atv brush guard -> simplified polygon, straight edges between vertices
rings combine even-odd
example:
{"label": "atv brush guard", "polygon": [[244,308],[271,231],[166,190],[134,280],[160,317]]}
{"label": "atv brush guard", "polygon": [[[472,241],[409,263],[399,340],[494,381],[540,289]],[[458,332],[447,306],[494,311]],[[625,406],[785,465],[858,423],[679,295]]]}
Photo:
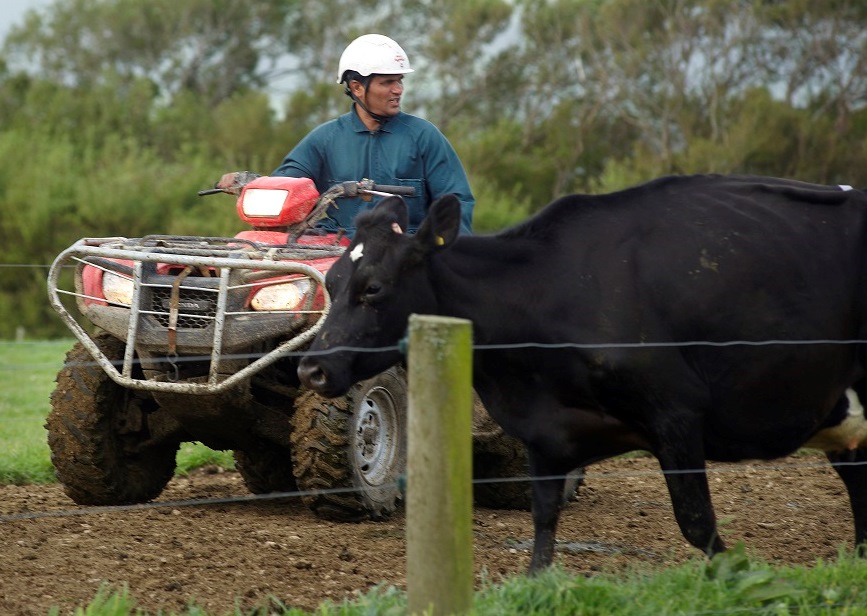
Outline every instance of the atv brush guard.
{"label": "atv brush guard", "polygon": [[[55,311],[102,368],[117,384],[133,389],[182,393],[214,394],[233,387],[286,354],[302,347],[314,336],[331,304],[324,287],[324,271],[299,259],[316,264],[322,258],[328,265],[344,251],[342,246],[264,246],[234,238],[192,238],[153,236],[141,239],[109,238],[84,238],[57,256],[48,275],[49,297]],[[147,356],[149,348],[155,358],[161,354],[176,373],[178,364],[197,354],[196,361],[208,360],[209,367],[206,379],[179,381],[177,374],[167,370],[164,378],[133,378],[134,351]],[[126,353],[120,366],[102,353],[88,332],[61,302],[62,295],[74,297],[79,311],[86,320],[126,342]],[[226,366],[226,361],[256,341],[276,338],[286,338],[238,371]],[[289,289],[299,297],[295,304],[261,309],[265,296]],[[60,288],[60,271],[68,266],[75,266],[74,290]],[[92,291],[98,284],[104,291]]]}

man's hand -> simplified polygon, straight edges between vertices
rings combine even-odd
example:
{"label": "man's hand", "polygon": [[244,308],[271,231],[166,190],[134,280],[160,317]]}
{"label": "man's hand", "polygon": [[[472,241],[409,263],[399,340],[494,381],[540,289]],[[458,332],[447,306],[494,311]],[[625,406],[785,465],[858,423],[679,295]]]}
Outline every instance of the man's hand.
{"label": "man's hand", "polygon": [[215,188],[236,196],[240,195],[241,189],[248,183],[261,175],[248,171],[238,171],[224,174],[214,186]]}

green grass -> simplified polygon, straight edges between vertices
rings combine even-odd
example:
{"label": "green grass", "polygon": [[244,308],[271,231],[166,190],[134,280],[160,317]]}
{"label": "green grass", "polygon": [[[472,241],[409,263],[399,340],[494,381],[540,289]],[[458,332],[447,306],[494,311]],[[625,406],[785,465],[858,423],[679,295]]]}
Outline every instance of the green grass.
{"label": "green grass", "polygon": [[4,452],[0,460],[0,483],[7,484],[44,483],[55,481],[43,425],[50,409],[49,396],[53,388],[55,375],[62,366],[65,352],[71,345],[71,341],[59,342],[0,342],[0,451]]}
{"label": "green grass", "polygon": [[[50,394],[54,387],[55,376],[62,366],[66,352],[73,346],[73,340],[46,341],[0,342],[0,453],[0,484],[27,484],[50,483],[56,481],[51,463],[44,422],[50,411]],[[184,474],[198,467],[213,464],[227,468],[234,468],[231,452],[213,450],[199,443],[184,443],[177,456],[177,473]]]}
{"label": "green grass", "polygon": [[835,563],[818,563],[812,567],[776,567],[748,559],[741,544],[708,562],[698,558],[685,565],[666,569],[638,569],[622,574],[601,575],[591,578],[577,577],[561,570],[555,570],[536,580],[514,578],[498,588],[492,588],[477,597],[475,608],[476,614],[512,613],[526,615],[566,616],[571,614],[632,616],[655,614],[844,614],[867,614],[867,561],[842,554]]}
{"label": "green grass", "polygon": [[[736,615],[867,616],[867,561],[843,553],[833,562],[818,561],[811,567],[777,567],[748,558],[740,544],[729,552],[707,561],[699,557],[683,565],[664,569],[643,567],[620,573],[601,573],[591,577],[578,576],[556,567],[534,578],[515,576],[499,584],[486,583],[475,595],[470,616],[520,615],[525,616],[581,616]],[[340,603],[325,602],[314,613],[285,607],[275,601],[267,611],[235,611],[233,616],[299,616],[310,614],[321,616],[401,616],[407,613],[406,593],[391,587],[378,587],[353,600]],[[103,588],[94,600],[75,614],[91,616],[145,615],[135,609],[135,602],[127,588]],[[193,604],[183,612],[161,613],[161,616],[208,616]]]}
{"label": "green grass", "polygon": [[220,451],[211,449],[199,442],[186,442],[181,444],[177,457],[176,475],[185,475],[191,471],[204,466],[215,465],[226,469],[230,469],[234,468],[234,461],[232,451]]}

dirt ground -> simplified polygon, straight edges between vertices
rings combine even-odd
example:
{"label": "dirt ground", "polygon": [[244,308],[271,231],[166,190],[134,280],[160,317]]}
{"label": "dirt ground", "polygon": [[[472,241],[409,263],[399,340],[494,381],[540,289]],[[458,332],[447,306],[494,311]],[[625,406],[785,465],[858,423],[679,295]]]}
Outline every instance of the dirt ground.
{"label": "dirt ground", "polygon": [[[214,614],[267,605],[272,596],[289,605],[312,610],[324,599],[339,601],[384,583],[405,589],[404,517],[402,513],[385,522],[333,523],[317,519],[296,499],[189,504],[183,501],[249,496],[237,472],[206,469],[187,477],[174,479],[159,500],[167,504],[139,510],[87,511],[74,505],[57,486],[0,486],[0,614],[46,614],[50,606],[60,606],[62,615],[91,600],[102,583],[127,586],[138,607],[151,611],[181,611],[190,600]],[[709,479],[722,532],[730,544],[742,540],[751,554],[777,563],[810,564],[818,558],[834,559],[841,545],[852,547],[852,521],[843,485],[822,457],[798,456],[771,464],[711,465]],[[664,483],[653,458],[611,460],[591,467],[578,499],[567,506],[561,518],[557,562],[583,576],[642,563],[660,567],[699,557],[698,552],[685,543],[674,521]],[[474,509],[474,560],[477,579],[497,580],[526,571],[533,528],[528,511]],[[43,514],[29,519],[9,519],[26,512]]]}

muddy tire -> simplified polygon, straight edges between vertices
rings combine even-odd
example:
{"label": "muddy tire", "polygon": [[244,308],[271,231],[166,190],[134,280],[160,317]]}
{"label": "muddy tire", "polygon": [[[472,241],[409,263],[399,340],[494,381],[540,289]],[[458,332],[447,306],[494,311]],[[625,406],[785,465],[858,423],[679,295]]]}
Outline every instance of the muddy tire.
{"label": "muddy tire", "polygon": [[[78,342],[67,354],[63,369],[58,373],[55,390],[51,394],[51,411],[46,422],[51,458],[57,477],[69,497],[80,505],[114,505],[146,502],[158,496],[172,477],[175,469],[175,457],[180,443],[148,445],[148,414],[158,408],[150,396],[120,386],[110,379],[82,345]],[[110,360],[122,360],[125,344],[103,332],[93,338]]]}
{"label": "muddy tire", "polygon": [[297,485],[293,474],[291,457],[289,450],[264,441],[256,449],[247,451],[237,450],[233,452],[236,468],[241,475],[247,488],[254,494],[263,494],[275,492],[291,492],[297,490]]}
{"label": "muddy tire", "polygon": [[473,491],[474,502],[479,506],[498,509],[514,509],[529,510],[531,505],[531,485],[529,481],[529,466],[525,447],[521,441],[504,433],[502,429],[488,414],[478,397],[474,393],[473,420],[473,474],[474,478]]}
{"label": "muddy tire", "polygon": [[293,467],[298,489],[302,491],[327,491],[301,497],[306,505],[320,517],[338,521],[355,521],[387,518],[394,512],[403,497],[398,485],[406,466],[406,429],[407,383],[405,371],[399,367],[394,367],[364,382],[357,384],[343,397],[327,399],[307,390],[297,398],[293,415],[291,436]]}
{"label": "muddy tire", "polygon": [[[532,502],[532,492],[529,465],[525,446],[520,440],[506,434],[498,424],[488,414],[477,395],[474,394],[473,419],[473,472],[474,478],[473,493],[475,504],[486,508],[530,510]],[[574,499],[578,489],[583,482],[583,469],[577,469],[568,475],[563,495],[564,504]]]}

